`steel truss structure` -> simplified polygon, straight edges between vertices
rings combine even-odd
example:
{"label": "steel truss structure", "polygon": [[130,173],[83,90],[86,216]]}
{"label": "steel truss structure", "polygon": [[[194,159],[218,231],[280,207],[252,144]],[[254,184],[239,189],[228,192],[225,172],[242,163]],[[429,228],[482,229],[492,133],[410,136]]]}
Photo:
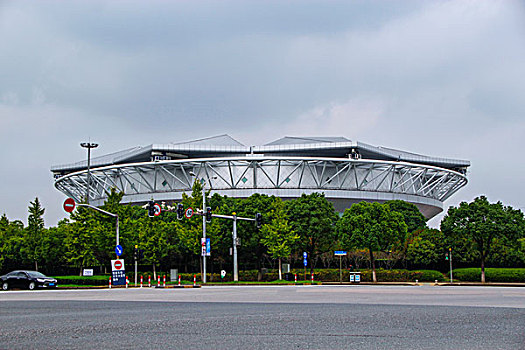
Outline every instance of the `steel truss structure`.
{"label": "steel truss structure", "polygon": [[[301,193],[324,192],[327,198],[349,199],[341,206],[348,207],[357,198],[361,200],[382,201],[390,199],[405,199],[427,209],[422,211],[428,219],[442,211],[442,202],[468,183],[465,174],[444,168],[407,162],[343,158],[290,157],[246,155],[237,157],[231,157],[159,161],[113,165],[91,169],[90,202],[100,205],[113,188],[124,193],[123,203],[134,203],[144,202],[153,198],[161,200],[179,200],[184,192],[190,192],[195,179],[190,172],[200,179],[204,178],[212,191],[237,197],[246,197],[255,192],[277,195],[284,198],[298,197]],[[88,172],[84,170],[65,175],[54,180],[56,188],[79,202],[85,198],[88,178]]]}

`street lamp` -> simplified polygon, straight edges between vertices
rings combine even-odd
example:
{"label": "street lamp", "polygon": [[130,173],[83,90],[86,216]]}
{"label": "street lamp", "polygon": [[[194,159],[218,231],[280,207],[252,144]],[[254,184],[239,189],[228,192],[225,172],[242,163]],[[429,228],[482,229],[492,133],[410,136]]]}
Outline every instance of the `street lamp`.
{"label": "street lamp", "polygon": [[[203,201],[202,211],[202,216],[203,238],[205,242],[206,240],[206,215],[205,217],[206,203],[205,184],[206,184],[204,179],[203,177],[200,181],[202,186],[202,195]],[[202,259],[203,257],[203,269],[202,282],[206,284],[206,254],[203,254]],[[192,171],[189,172],[190,176],[197,178],[196,177],[198,176]],[[218,177],[211,177],[211,179],[215,179]]]}
{"label": "street lamp", "polygon": [[90,157],[91,149],[94,148],[98,147],[98,144],[89,142],[84,142],[80,144],[82,148],[87,148],[88,152],[87,165],[87,179],[86,198],[86,203],[89,204],[90,184]]}

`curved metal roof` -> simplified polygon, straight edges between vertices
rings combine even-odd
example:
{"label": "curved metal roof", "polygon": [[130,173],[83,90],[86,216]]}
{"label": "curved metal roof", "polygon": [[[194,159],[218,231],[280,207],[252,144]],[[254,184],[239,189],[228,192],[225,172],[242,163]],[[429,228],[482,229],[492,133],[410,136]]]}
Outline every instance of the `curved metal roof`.
{"label": "curved metal roof", "polygon": [[[210,158],[247,155],[309,156],[314,157],[334,157],[347,158],[354,154],[363,159],[371,159],[393,161],[401,161],[435,166],[462,171],[471,165],[469,161],[438,157],[427,156],[380,146],[374,146],[364,143],[350,140],[343,137],[285,137],[266,144],[262,146],[255,146],[247,147],[227,134],[180,143],[158,144],[153,144],[146,146],[139,146],[90,159],[93,168],[111,165],[149,161],[155,156],[165,157],[169,159]],[[78,162],[50,167],[52,172],[64,174],[87,168],[87,160]]]}

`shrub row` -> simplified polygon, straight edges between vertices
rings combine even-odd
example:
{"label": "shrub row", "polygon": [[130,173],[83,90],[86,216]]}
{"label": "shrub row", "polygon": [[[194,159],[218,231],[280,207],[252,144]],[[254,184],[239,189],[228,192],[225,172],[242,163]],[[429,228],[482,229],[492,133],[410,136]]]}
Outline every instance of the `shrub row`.
{"label": "shrub row", "polygon": [[[432,270],[418,270],[414,271],[399,269],[388,270],[378,269],[376,271],[377,280],[381,282],[402,282],[418,280],[422,282],[444,281],[444,277],[442,273]],[[61,276],[57,277],[59,284],[98,285],[107,285],[110,275],[99,275],[97,276]],[[340,282],[340,269],[316,269],[314,272],[314,280],[325,282]],[[239,281],[257,281],[258,270],[248,270],[246,271],[239,271]],[[233,281],[232,273],[228,273],[225,278],[221,278],[220,274],[207,274],[207,278],[208,282]],[[201,274],[180,273],[182,283],[192,283],[195,274],[197,282],[201,281]],[[270,270],[262,275],[262,281],[274,281],[278,279],[278,270]],[[361,271],[361,282],[372,282],[372,271],[368,269]],[[292,275],[297,274],[297,280],[302,281],[305,279],[304,270],[300,269],[295,269],[291,271]],[[139,274],[138,280],[140,283],[140,276],[142,275],[144,279],[144,284],[148,284],[148,276],[151,276],[152,284],[157,284],[150,272],[144,274]],[[342,280],[346,282],[349,281],[350,271],[342,270]],[[169,274],[159,273],[162,283],[164,275],[166,275],[166,281],[169,282],[170,278]],[[134,278],[133,273],[127,273],[131,284],[134,282]],[[306,280],[310,282],[311,276],[310,271],[306,270]],[[283,273],[283,279],[285,278]]]}
{"label": "shrub row", "polygon": [[[525,282],[525,268],[486,268],[485,271],[486,282]],[[460,281],[479,282],[481,279],[481,268],[462,268],[453,270],[453,278]]]}

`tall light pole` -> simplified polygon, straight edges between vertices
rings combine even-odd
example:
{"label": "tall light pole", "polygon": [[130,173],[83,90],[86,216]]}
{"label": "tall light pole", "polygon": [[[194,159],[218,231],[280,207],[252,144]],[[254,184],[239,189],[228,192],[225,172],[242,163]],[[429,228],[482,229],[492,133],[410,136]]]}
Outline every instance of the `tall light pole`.
{"label": "tall light pole", "polygon": [[98,147],[98,144],[89,142],[84,142],[80,144],[82,148],[87,148],[88,152],[87,165],[87,179],[86,198],[86,203],[89,204],[90,184],[90,157],[91,149],[94,148]]}

